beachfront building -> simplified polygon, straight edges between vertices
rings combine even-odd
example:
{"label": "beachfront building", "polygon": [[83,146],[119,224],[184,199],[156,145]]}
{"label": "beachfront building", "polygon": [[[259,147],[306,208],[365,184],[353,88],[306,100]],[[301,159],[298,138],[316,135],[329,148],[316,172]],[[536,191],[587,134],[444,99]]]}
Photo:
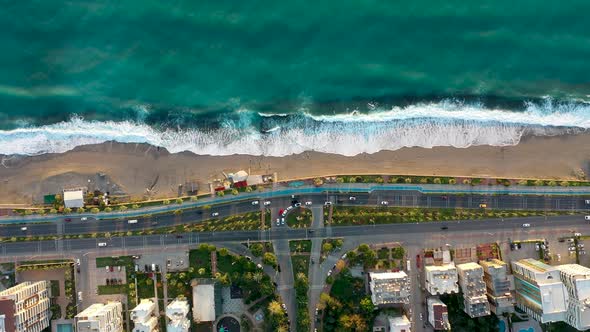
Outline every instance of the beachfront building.
{"label": "beachfront building", "polygon": [[459,292],[458,283],[458,276],[457,269],[453,262],[449,263],[437,266],[438,265],[425,266],[425,287],[431,295],[437,295],[457,293]]}
{"label": "beachfront building", "polygon": [[451,328],[448,317],[448,310],[446,305],[441,301],[437,298],[432,297],[427,299],[428,311],[428,320],[432,327],[436,330],[450,330]]}
{"label": "beachfront building", "polygon": [[201,322],[210,322],[215,321],[215,292],[213,284],[199,284],[193,287],[193,320],[198,323]]}
{"label": "beachfront building", "polygon": [[122,311],[122,306],[121,302],[108,302],[107,304],[97,303],[93,304],[75,316],[74,321],[76,332],[102,332],[106,331],[111,332],[123,332]]}
{"label": "beachfront building", "polygon": [[133,332],[158,332],[158,321],[156,309],[156,305],[153,300],[149,299],[142,299],[138,305],[131,311],[130,317],[134,324]]}
{"label": "beachfront building", "polygon": [[63,194],[64,206],[67,208],[80,208],[84,207],[84,189],[82,188],[76,188],[74,189],[64,189]]}
{"label": "beachfront building", "polygon": [[50,283],[46,281],[29,282],[27,281],[0,292],[0,331],[5,332],[39,332],[49,327],[51,314],[49,309],[50,305]]}
{"label": "beachfront building", "polygon": [[516,302],[519,309],[524,311],[536,320],[542,323],[564,321],[566,317],[566,313],[567,293],[564,285],[560,279],[560,273],[558,269],[554,267],[533,259],[524,259],[511,262],[515,285]]}
{"label": "beachfront building", "polygon": [[514,299],[511,290],[510,281],[508,277],[507,264],[501,260],[495,259],[483,261],[479,262],[484,271],[483,279],[486,285],[487,296],[490,306],[491,311],[497,315],[501,315],[504,313],[510,313],[514,312]]}
{"label": "beachfront building", "polygon": [[169,321],[167,325],[166,332],[188,332],[190,327],[190,322],[187,317],[189,312],[189,305],[187,299],[181,299],[177,298],[169,304],[166,308],[166,315]]}
{"label": "beachfront building", "polygon": [[409,303],[410,293],[410,284],[409,279],[406,273],[402,271],[398,272],[373,272],[369,273],[369,285],[371,293],[372,302],[376,305],[386,305],[405,304]]}
{"label": "beachfront building", "polygon": [[389,326],[389,331],[392,332],[411,332],[411,323],[408,318],[404,315],[400,317],[390,317],[388,318]]}
{"label": "beachfront building", "polygon": [[590,328],[590,269],[586,267],[576,264],[565,264],[557,267],[560,273],[561,280],[564,285],[570,301],[566,301],[567,305],[567,311],[565,317],[565,322],[579,330],[585,330]]}
{"label": "beachfront building", "polygon": [[486,316],[490,314],[490,307],[486,295],[486,285],[483,279],[484,275],[484,270],[479,264],[471,262],[469,263],[461,264],[457,265],[458,277],[460,286],[463,293],[464,303],[464,311],[472,318]]}

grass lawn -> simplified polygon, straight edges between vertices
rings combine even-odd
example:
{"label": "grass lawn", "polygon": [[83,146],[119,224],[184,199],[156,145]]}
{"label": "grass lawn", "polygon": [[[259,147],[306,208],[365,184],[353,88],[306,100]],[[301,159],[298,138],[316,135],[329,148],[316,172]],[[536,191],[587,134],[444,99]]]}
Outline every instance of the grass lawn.
{"label": "grass lawn", "polygon": [[167,278],[168,284],[167,282],[168,288],[168,297],[171,299],[178,297],[178,295],[183,295],[187,298],[189,298],[193,295],[191,293],[190,280],[187,272],[178,272],[174,273],[168,273],[169,275]]}
{"label": "grass lawn", "polygon": [[51,293],[51,297],[59,297],[60,295],[59,281],[57,280],[52,280],[50,281]]}
{"label": "grass lawn", "polygon": [[97,257],[96,260],[96,264],[97,268],[109,266],[132,266],[134,265],[134,261],[132,257],[130,256],[120,256],[118,257]]}
{"label": "grass lawn", "polygon": [[292,255],[291,258],[293,266],[293,270],[294,276],[301,272],[308,276],[310,257],[309,255]]}
{"label": "grass lawn", "polygon": [[128,285],[126,284],[123,284],[119,285],[99,285],[98,288],[98,295],[102,295],[123,294],[127,292]]}
{"label": "grass lawn", "polygon": [[287,215],[286,222],[289,227],[298,228],[303,228],[311,226],[312,218],[312,214],[310,210],[305,208],[296,208]]}
{"label": "grass lawn", "polygon": [[[198,249],[190,250],[189,255],[189,263],[190,267],[194,268],[194,272],[192,277],[208,278],[212,276],[211,271],[211,258],[210,253],[212,248],[210,248],[206,245],[201,245]],[[198,274],[198,270],[202,268],[206,269],[204,274]]]}
{"label": "grass lawn", "polygon": [[154,291],[153,280],[145,273],[138,273],[136,276],[137,280],[137,284],[138,298],[141,299],[147,298],[151,298],[155,296]]}
{"label": "grass lawn", "polygon": [[291,253],[309,253],[311,250],[311,240],[296,240],[294,241],[289,241],[289,245]]}

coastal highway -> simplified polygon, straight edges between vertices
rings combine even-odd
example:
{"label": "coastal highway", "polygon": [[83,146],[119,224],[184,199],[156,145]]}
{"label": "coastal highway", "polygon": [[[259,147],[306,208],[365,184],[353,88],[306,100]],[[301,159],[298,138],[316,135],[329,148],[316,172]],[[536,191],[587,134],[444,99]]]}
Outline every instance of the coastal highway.
{"label": "coastal highway", "polygon": [[[570,232],[578,231],[586,234],[590,233],[590,223],[581,216],[576,216],[532,217],[497,220],[499,219],[441,222],[432,222],[352,226],[325,227],[311,230],[301,229],[278,228],[264,231],[242,231],[212,232],[116,237],[108,239],[92,238],[6,243],[0,244],[0,251],[3,256],[9,256],[59,253],[75,251],[103,251],[107,252],[111,249],[127,249],[159,246],[163,247],[179,245],[197,245],[201,243],[206,243],[268,240],[281,239],[301,239],[334,237],[351,238],[365,236],[378,236],[389,235],[392,242],[423,238],[434,235],[449,234],[456,235],[462,232],[499,233],[514,234],[544,231],[549,232],[557,228],[566,229]],[[98,247],[99,242],[107,242],[107,247]],[[524,228],[522,223],[529,223],[530,227]],[[448,227],[444,231],[441,227]],[[519,240],[515,236],[512,240]]]}
{"label": "coastal highway", "polygon": [[[485,195],[428,195],[415,192],[375,191],[369,194],[332,193],[328,194],[318,194],[295,196],[300,203],[312,202],[312,206],[323,205],[326,201],[330,201],[336,206],[369,206],[398,207],[449,208],[479,208],[480,204],[486,204],[487,209],[518,210],[524,209],[533,210],[541,210],[584,211],[590,207],[585,201],[589,197],[575,196],[524,196],[502,195],[489,196]],[[259,204],[253,204],[254,200],[247,200],[214,205],[209,209],[198,208],[186,210],[180,215],[169,214],[162,214],[149,217],[134,217],[138,222],[134,224],[129,224],[127,219],[116,219],[98,220],[91,216],[85,221],[81,221],[79,217],[71,217],[71,222],[65,222],[63,218],[56,222],[19,224],[9,224],[0,226],[0,236],[4,237],[21,236],[41,236],[61,234],[65,235],[107,232],[118,232],[134,230],[144,230],[190,223],[196,223],[213,218],[211,213],[218,213],[218,218],[260,210],[265,199],[258,198]],[[272,203],[266,207],[285,208],[292,204],[293,198],[289,196],[267,200]],[[387,201],[387,206],[380,205]]]}

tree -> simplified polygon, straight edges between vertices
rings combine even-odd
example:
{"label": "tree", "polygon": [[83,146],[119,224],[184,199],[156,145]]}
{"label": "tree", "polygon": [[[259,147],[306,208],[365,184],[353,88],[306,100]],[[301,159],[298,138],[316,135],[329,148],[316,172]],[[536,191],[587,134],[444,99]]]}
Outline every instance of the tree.
{"label": "tree", "polygon": [[557,185],[556,181],[552,180],[548,182],[548,185],[551,186],[556,186]]}
{"label": "tree", "polygon": [[253,273],[252,274],[252,280],[258,283],[262,280],[264,276],[262,272],[255,272]]}
{"label": "tree", "polygon": [[200,275],[204,275],[206,273],[206,269],[204,268],[199,268],[198,270],[198,274]]}
{"label": "tree", "polygon": [[569,186],[571,184],[567,181],[562,181],[561,183],[560,181],[560,186],[565,187]]}
{"label": "tree", "polygon": [[341,260],[338,260],[336,264],[336,268],[337,270],[341,270],[345,268],[346,266],[346,262],[344,260],[340,259]]}
{"label": "tree", "polygon": [[179,205],[183,203],[183,202],[182,198],[177,198],[176,200],[176,204],[180,204]]}
{"label": "tree", "polygon": [[283,315],[283,310],[281,304],[277,301],[271,301],[268,306],[268,309],[271,315]]}
{"label": "tree", "polygon": [[245,192],[249,193],[252,192],[252,188],[249,186],[248,186],[245,188]]}
{"label": "tree", "polygon": [[106,207],[104,210],[104,212],[112,212],[112,208],[110,207]]}
{"label": "tree", "polygon": [[191,202],[195,202],[198,201],[198,196],[191,196],[190,199]]}
{"label": "tree", "polygon": [[312,181],[314,181],[314,185],[316,186],[320,186],[323,185],[324,182],[323,179],[319,178],[316,178]]}
{"label": "tree", "polygon": [[343,183],[344,183],[344,178],[340,177],[337,177],[336,180],[336,182],[340,184]]}
{"label": "tree", "polygon": [[383,177],[377,177],[376,179],[375,177],[375,182],[380,184],[384,183],[384,181]]}
{"label": "tree", "polygon": [[534,183],[535,186],[544,186],[544,184],[545,184],[543,180],[535,180]]}
{"label": "tree", "polygon": [[263,263],[271,266],[276,267],[278,263],[277,264],[277,259],[275,255],[272,253],[266,252],[268,253],[264,253],[263,258]]}
{"label": "tree", "polygon": [[225,192],[223,191],[217,191],[216,194],[218,197],[223,197],[225,194]]}
{"label": "tree", "polygon": [[177,216],[182,214],[182,210],[178,209],[174,211],[174,214],[177,215]]}
{"label": "tree", "polygon": [[119,212],[120,210],[122,212],[127,210],[127,207],[125,205],[121,205],[119,208]]}
{"label": "tree", "polygon": [[223,256],[227,256],[229,253],[229,251],[225,248],[220,248],[219,251],[219,255],[223,257]]}
{"label": "tree", "polygon": [[239,194],[239,191],[236,189],[232,189],[231,193],[233,194],[231,195],[235,195],[234,196]]}
{"label": "tree", "polygon": [[371,297],[367,296],[360,301],[360,309],[367,315],[371,314],[374,311],[375,307],[372,301]]}
{"label": "tree", "polygon": [[366,244],[360,244],[358,247],[358,251],[362,253],[363,253],[367,252],[371,250],[369,246]]}
{"label": "tree", "polygon": [[82,207],[81,207],[77,209],[77,212],[80,213],[84,213],[85,211],[86,210]]}
{"label": "tree", "polygon": [[100,210],[98,208],[94,207],[92,208],[91,208],[90,212],[95,214],[100,212]]}
{"label": "tree", "polygon": [[456,179],[453,178],[449,180],[449,184],[454,185],[456,184]]}
{"label": "tree", "polygon": [[332,241],[334,242],[333,243],[334,247],[339,248],[341,248],[343,245],[343,240],[341,239],[336,239]]}
{"label": "tree", "polygon": [[333,247],[331,243],[327,242],[322,245],[322,250],[325,252],[329,252],[333,250]]}
{"label": "tree", "polygon": [[262,256],[263,252],[263,245],[259,243],[255,243],[250,246],[250,250],[254,256],[258,257]]}
{"label": "tree", "polygon": [[412,183],[412,179],[411,178],[406,178],[405,181],[404,179],[405,183],[409,183],[407,184]]}
{"label": "tree", "polygon": [[518,185],[525,186],[529,183],[528,182],[527,180],[519,180],[518,183]]}
{"label": "tree", "polygon": [[471,180],[469,179],[464,179],[463,182],[464,185],[468,185],[471,184]]}
{"label": "tree", "polygon": [[366,331],[367,329],[367,324],[363,317],[357,314],[354,314],[348,315],[345,314],[341,316],[339,320],[339,324],[346,329],[354,331]]}
{"label": "tree", "polygon": [[170,200],[166,199],[165,199],[162,201],[163,205],[169,205],[170,204]]}
{"label": "tree", "polygon": [[441,184],[442,182],[440,178],[434,178],[433,181],[434,184]]}

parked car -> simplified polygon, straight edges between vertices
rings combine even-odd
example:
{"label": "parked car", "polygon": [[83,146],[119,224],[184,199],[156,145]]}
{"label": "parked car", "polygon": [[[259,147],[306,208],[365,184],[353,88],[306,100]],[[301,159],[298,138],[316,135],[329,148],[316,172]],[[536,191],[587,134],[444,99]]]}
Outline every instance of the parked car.
{"label": "parked car", "polygon": [[310,201],[306,201],[308,202],[305,202],[306,207],[307,206],[312,205],[312,202]]}
{"label": "parked car", "polygon": [[568,251],[574,251],[577,249],[574,247],[570,247],[569,246]]}
{"label": "parked car", "polygon": [[138,220],[132,219],[134,220],[128,220],[128,224],[134,224],[138,223]]}
{"label": "parked car", "polygon": [[585,200],[586,205],[587,204],[590,204],[590,200]]}
{"label": "parked car", "polygon": [[302,204],[300,203],[295,203],[294,206],[297,207],[301,207]]}
{"label": "parked car", "polygon": [[573,238],[569,238],[568,237],[567,242],[574,242],[574,239]]}
{"label": "parked car", "polygon": [[590,221],[590,215],[586,216],[585,215],[585,220]]}
{"label": "parked car", "polygon": [[351,201],[355,201],[356,199],[356,197],[354,196],[350,196],[349,199]]}
{"label": "parked car", "polygon": [[21,227],[21,231],[25,231],[29,228],[26,227]]}
{"label": "parked car", "polygon": [[83,217],[82,216],[81,221],[86,221],[89,219],[87,217]]}
{"label": "parked car", "polygon": [[527,228],[531,226],[529,223],[526,223],[522,224],[523,229],[524,228]]}
{"label": "parked car", "polygon": [[323,204],[326,206],[328,206],[332,205],[332,202],[331,201],[327,201]]}
{"label": "parked car", "polygon": [[535,245],[535,250],[538,251],[540,250],[540,246],[537,242]]}
{"label": "parked car", "polygon": [[257,201],[253,201],[252,204],[253,205],[259,205],[259,201],[255,200]]}
{"label": "parked car", "polygon": [[213,217],[215,217],[219,216],[219,213],[218,212],[214,212],[210,215]]}
{"label": "parked car", "polygon": [[281,225],[285,225],[285,218],[281,218]]}
{"label": "parked car", "polygon": [[487,208],[487,204],[483,203],[482,203],[478,205],[480,206],[478,207],[483,208]]}
{"label": "parked car", "polygon": [[388,201],[381,201],[381,205],[388,205]]}
{"label": "parked car", "polygon": [[576,237],[578,237],[582,236],[581,233],[574,233],[575,238]]}
{"label": "parked car", "polygon": [[448,226],[443,226],[442,225],[441,230],[448,230]]}
{"label": "parked car", "polygon": [[276,221],[276,226],[280,226],[280,218],[277,218]]}
{"label": "parked car", "polygon": [[73,220],[70,218],[65,218],[64,221],[66,222],[70,222]]}
{"label": "parked car", "polygon": [[98,247],[106,247],[107,245],[107,243],[105,242],[99,242],[98,245]]}
{"label": "parked car", "polygon": [[263,205],[266,206],[271,204],[271,201],[264,201]]}

